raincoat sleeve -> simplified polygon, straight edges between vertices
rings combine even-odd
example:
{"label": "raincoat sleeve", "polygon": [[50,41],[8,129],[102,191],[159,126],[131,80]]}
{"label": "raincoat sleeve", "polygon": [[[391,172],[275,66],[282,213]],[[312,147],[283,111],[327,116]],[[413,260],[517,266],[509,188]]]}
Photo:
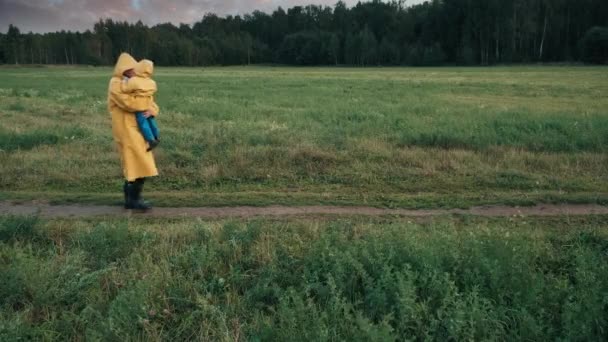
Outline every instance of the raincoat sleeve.
{"label": "raincoat sleeve", "polygon": [[121,88],[121,91],[124,93],[129,93],[133,92],[133,89],[131,89],[130,85],[128,80],[122,80],[120,84]]}
{"label": "raincoat sleeve", "polygon": [[132,113],[144,111],[155,108],[148,108],[150,103],[144,99],[146,98],[137,97],[130,94],[126,94],[122,92],[121,85],[122,81],[118,80],[116,81],[112,81],[110,88],[109,95],[112,100],[117,106],[126,111]]}
{"label": "raincoat sleeve", "polygon": [[148,94],[153,94],[156,90],[156,85],[153,81],[139,77],[134,77],[129,79],[122,82],[121,84],[121,88],[123,92],[128,93],[138,92],[148,96]]}
{"label": "raincoat sleeve", "polygon": [[154,99],[152,97],[150,109],[151,113],[155,118],[159,113],[160,109],[158,105],[156,103]]}
{"label": "raincoat sleeve", "polygon": [[[152,96],[151,101],[151,108],[152,114],[153,116],[157,116],[159,114],[160,110],[160,109],[155,100],[154,96]],[[155,93],[157,90],[156,82],[152,80],[151,81],[151,87],[150,87]]]}

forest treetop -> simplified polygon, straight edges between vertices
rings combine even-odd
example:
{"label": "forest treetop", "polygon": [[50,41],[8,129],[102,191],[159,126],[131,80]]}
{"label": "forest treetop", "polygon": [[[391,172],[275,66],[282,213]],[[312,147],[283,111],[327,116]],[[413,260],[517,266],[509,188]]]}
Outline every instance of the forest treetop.
{"label": "forest treetop", "polygon": [[126,51],[138,58],[146,57],[161,65],[185,66],[272,63],[295,65],[441,65],[445,64],[480,65],[513,63],[580,61],[606,63],[608,59],[608,1],[602,0],[435,0],[407,7],[404,1],[384,1],[374,0],[349,7],[340,0],[332,7],[316,5],[296,6],[286,10],[280,7],[271,13],[257,11],[241,16],[207,14],[193,25],[164,23],[149,27],[140,22],[132,23],[101,19],[91,29],[84,32],[22,33],[12,24],[6,34],[0,34],[0,63],[21,64],[77,64],[112,65],[120,52]]}

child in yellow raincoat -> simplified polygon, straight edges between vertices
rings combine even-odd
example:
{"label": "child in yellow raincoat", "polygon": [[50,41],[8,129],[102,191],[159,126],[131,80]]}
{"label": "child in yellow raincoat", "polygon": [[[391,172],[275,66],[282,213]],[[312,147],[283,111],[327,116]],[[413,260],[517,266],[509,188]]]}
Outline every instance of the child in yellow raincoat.
{"label": "child in yellow raincoat", "polygon": [[[149,103],[154,103],[154,96],[157,91],[157,86],[155,81],[151,79],[153,72],[153,62],[149,60],[144,59],[137,64],[134,70],[136,75],[132,78],[124,77],[121,87],[122,92],[126,94],[131,94],[138,98],[142,98]],[[159,130],[156,121],[155,116],[147,116],[142,112],[135,113],[138,126],[144,138],[149,146],[148,151],[154,149],[160,142]]]}

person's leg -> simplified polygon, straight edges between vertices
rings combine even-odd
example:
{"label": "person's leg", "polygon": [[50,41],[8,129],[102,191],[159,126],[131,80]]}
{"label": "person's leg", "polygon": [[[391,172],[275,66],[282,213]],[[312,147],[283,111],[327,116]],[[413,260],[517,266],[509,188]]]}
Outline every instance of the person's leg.
{"label": "person's leg", "polygon": [[151,116],[148,118],[148,122],[150,129],[156,140],[160,140],[159,130],[158,127],[155,117]]}
{"label": "person's leg", "polygon": [[136,113],[135,113],[139,129],[142,134],[144,138],[147,142],[150,142],[155,140],[155,138],[150,127],[148,120],[144,115],[143,112],[138,112]]}
{"label": "person's leg", "polygon": [[147,210],[151,208],[146,202],[144,202],[141,196],[143,189],[145,178],[139,178],[134,181],[126,183],[125,188],[126,188],[127,200],[125,204],[125,209]]}
{"label": "person's leg", "polygon": [[128,185],[129,183],[126,179],[123,185],[124,199],[125,203],[124,205],[126,209],[129,205],[130,201],[129,191],[129,187]]}
{"label": "person's leg", "polygon": [[136,184],[135,191],[135,198],[138,202],[142,201],[141,194],[143,190],[143,187],[145,182],[145,178],[139,178],[135,180],[135,186]]}

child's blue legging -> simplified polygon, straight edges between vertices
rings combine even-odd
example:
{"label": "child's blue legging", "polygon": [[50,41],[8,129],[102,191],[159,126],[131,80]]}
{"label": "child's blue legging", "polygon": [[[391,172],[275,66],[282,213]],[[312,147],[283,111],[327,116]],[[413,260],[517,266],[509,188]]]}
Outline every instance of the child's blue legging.
{"label": "child's blue legging", "polygon": [[148,119],[144,116],[143,112],[137,112],[136,115],[138,126],[145,140],[149,142],[155,140],[159,138],[159,132],[157,124],[155,118],[151,115]]}

